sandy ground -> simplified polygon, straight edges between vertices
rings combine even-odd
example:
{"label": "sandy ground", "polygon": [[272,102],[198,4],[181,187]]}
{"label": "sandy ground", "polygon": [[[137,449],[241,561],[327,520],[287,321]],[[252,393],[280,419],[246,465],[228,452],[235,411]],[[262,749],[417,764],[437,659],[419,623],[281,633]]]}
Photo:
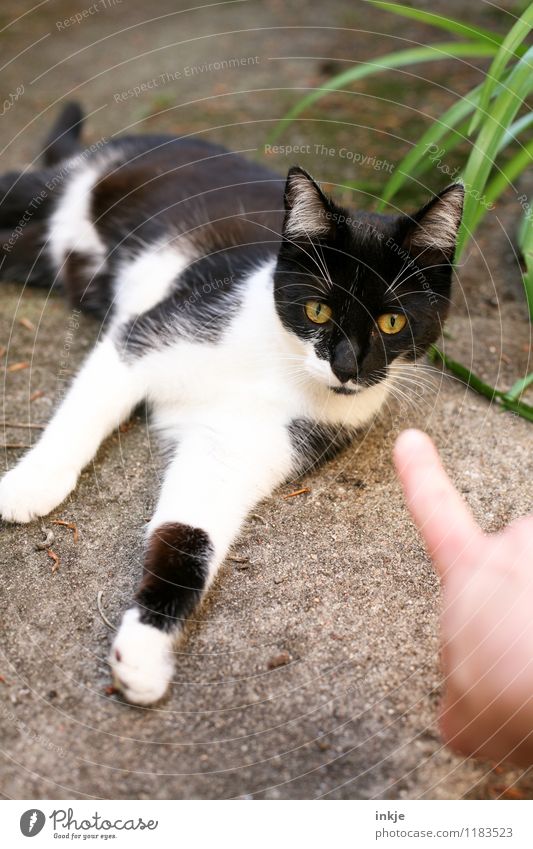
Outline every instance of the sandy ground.
{"label": "sandy ground", "polygon": [[[2,679],[0,685],[0,742],[3,753],[1,792],[8,798],[388,798],[533,797],[533,780],[517,772],[464,761],[442,748],[435,722],[440,683],[437,637],[438,583],[403,505],[390,460],[394,435],[406,424],[422,426],[434,436],[453,477],[484,527],[493,531],[532,508],[531,424],[495,409],[450,377],[428,371],[403,407],[391,406],[350,451],[318,473],[286,486],[261,507],[242,535],[226,566],[181,651],[170,698],[153,710],[129,707],[108,691],[107,654],[111,633],[97,611],[97,595],[102,590],[107,616],[116,623],[140,574],[141,533],[154,501],[159,475],[157,453],[141,412],[130,429],[110,437],[68,501],[49,518],[77,523],[79,542],[68,528],[54,525],[60,568],[34,546],[42,538],[38,522],[26,527],[1,527]],[[298,95],[289,89],[315,85],[353,58],[361,59],[434,37],[432,31],[370,11],[363,2],[244,2],[184,13],[186,2],[122,0],[67,26],[59,25],[84,3],[48,2],[12,25],[3,92],[24,83],[25,93],[2,119],[3,170],[32,160],[58,100],[76,95],[91,112],[90,141],[126,128],[198,132],[262,158],[268,129]],[[449,89],[463,92],[480,79],[475,69],[442,62],[419,71],[436,85],[397,74],[358,86],[359,95],[333,94],[286,134],[282,143],[312,143],[310,154],[269,156],[280,171],[296,160],[337,187],[337,197],[370,206],[388,174],[351,161],[340,153],[341,147],[396,163],[420,133],[427,114],[436,115],[450,100]],[[460,270],[446,348],[452,356],[474,364],[480,374],[506,388],[527,369],[531,343],[512,240],[519,208],[514,193],[490,216]],[[3,419],[45,423],[54,406],[60,368],[68,350],[69,369],[76,369],[99,329],[87,318],[72,335],[71,313],[59,297],[5,283],[1,288],[0,345],[8,348],[3,370]],[[480,3],[468,12],[479,24],[505,29],[507,17]],[[186,68],[233,57],[248,59],[238,68],[185,73]],[[114,95],[164,74],[166,82],[137,96],[117,100]],[[1,26],[31,6],[8,0],[1,5]],[[39,431],[9,428],[4,441],[28,443]],[[436,167],[427,177],[427,191],[443,186],[447,179]],[[284,500],[297,482],[309,487],[309,494]],[[7,449],[1,462],[10,468],[22,451]],[[340,187],[349,179],[361,180],[361,195]],[[453,2],[445,8],[465,15],[464,4]],[[26,360],[32,367],[11,372],[8,367]],[[333,154],[314,149],[324,142]]]}

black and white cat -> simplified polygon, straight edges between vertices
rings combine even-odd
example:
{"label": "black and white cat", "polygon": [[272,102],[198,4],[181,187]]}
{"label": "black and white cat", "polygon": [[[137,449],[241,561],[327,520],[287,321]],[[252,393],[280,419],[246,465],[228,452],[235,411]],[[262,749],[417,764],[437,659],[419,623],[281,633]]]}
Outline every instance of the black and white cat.
{"label": "black and white cat", "polygon": [[[0,237],[3,277],[49,287],[59,279],[72,303],[105,318],[105,330],[39,441],[0,483],[0,514],[7,521],[28,522],[53,510],[72,492],[82,469],[94,456],[103,440],[143,401],[151,407],[153,424],[164,440],[169,460],[157,507],[147,531],[143,576],[132,607],[125,613],[109,657],[115,682],[129,702],[148,705],[164,695],[173,673],[173,647],[185,621],[201,601],[249,511],[283,481],[333,456],[380,410],[394,381],[438,336],[448,308],[455,243],[462,212],[463,187],[452,185],[414,215],[385,216],[348,212],[331,200],[302,168],[292,167],[286,179],[221,147],[191,138],[148,136],[117,139],[96,148],[78,148],[82,116],[78,106],[68,105],[50,136],[41,170],[4,175],[0,181]],[[14,241],[12,234],[36,195],[42,200]]]}

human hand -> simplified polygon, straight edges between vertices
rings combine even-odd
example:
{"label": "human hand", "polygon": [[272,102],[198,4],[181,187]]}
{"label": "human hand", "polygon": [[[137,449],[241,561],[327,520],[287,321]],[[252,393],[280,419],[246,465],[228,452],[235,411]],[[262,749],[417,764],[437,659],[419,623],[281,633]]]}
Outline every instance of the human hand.
{"label": "human hand", "polygon": [[447,744],[464,754],[514,762],[521,765],[533,765],[533,515],[514,522],[500,533],[488,535],[481,531],[463,500],[444,471],[435,447],[427,435],[415,430],[407,430],[399,436],[394,449],[394,459],[408,506],[442,582],[443,604],[441,619],[442,662],[445,679],[445,691],[440,720],[441,729]]}

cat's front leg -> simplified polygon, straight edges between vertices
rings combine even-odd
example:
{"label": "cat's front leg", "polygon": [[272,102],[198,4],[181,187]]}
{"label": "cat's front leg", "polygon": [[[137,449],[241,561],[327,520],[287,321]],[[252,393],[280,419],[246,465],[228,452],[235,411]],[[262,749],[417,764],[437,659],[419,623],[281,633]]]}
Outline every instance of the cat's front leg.
{"label": "cat's front leg", "polygon": [[135,605],[126,612],[111,651],[110,660],[115,683],[128,701],[142,705],[151,704],[163,696],[171,680],[174,663],[173,648],[187,619],[194,613],[215,575],[248,512],[290,473],[292,461],[290,434],[283,425],[254,420],[246,423],[232,413],[224,428],[220,423],[199,425],[180,438],[176,454],[167,471],[155,514],[149,525],[142,581],[135,598]]}
{"label": "cat's front leg", "polygon": [[47,514],[61,503],[75,487],[80,472],[93,457],[104,438],[125,418],[144,395],[143,383],[132,367],[122,360],[112,340],[108,338],[98,343],[75,379],[65,398],[49,423],[39,441],[0,482],[0,514],[4,520],[23,523]]}

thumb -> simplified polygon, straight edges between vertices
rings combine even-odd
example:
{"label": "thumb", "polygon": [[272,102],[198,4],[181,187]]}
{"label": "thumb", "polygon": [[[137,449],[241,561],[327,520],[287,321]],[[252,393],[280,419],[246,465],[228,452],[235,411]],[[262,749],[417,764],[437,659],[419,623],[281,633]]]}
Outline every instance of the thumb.
{"label": "thumb", "polygon": [[479,551],[483,536],[470,511],[446,474],[434,445],[427,435],[418,430],[407,430],[400,434],[394,447],[394,461],[404,492],[407,504],[437,570],[442,575],[455,564],[473,566]]}

